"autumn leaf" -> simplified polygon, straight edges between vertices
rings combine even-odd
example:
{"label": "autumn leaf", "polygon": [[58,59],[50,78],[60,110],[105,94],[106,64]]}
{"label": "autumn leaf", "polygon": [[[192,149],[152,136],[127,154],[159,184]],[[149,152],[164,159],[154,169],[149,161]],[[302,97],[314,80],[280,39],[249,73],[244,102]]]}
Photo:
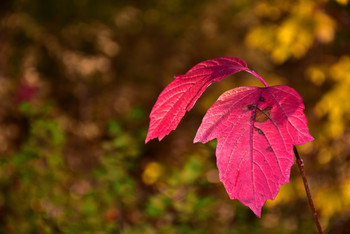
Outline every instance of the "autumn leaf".
{"label": "autumn leaf", "polygon": [[184,75],[176,76],[175,80],[168,85],[160,95],[150,114],[151,119],[146,143],[157,136],[160,140],[172,130],[176,128],[186,111],[190,110],[207,87],[213,82],[222,80],[226,76],[243,70],[256,76],[267,87],[241,87],[225,92],[212,107],[208,110],[196,135],[194,142],[200,142],[205,143],[216,138],[217,142],[216,156],[220,179],[223,183],[231,199],[237,199],[250,208],[259,218],[261,214],[261,209],[267,199],[274,199],[279,191],[280,186],[289,182],[290,169],[293,163],[293,145],[303,144],[314,139],[309,133],[305,116],[303,112],[304,108],[300,95],[293,89],[287,86],[270,86],[256,73],[248,68],[244,61],[238,58],[224,57],[199,63],[191,69]]}
{"label": "autumn leaf", "polygon": [[191,69],[184,75],[179,75],[175,76],[175,80],[170,83],[162,92],[159,96],[157,101],[152,110],[150,116],[151,120],[147,137],[145,141],[146,143],[150,140],[157,137],[161,140],[168,134],[178,126],[186,111],[189,111],[193,106],[197,100],[205,90],[211,83],[219,81],[228,76],[243,70],[246,70],[251,73],[254,73],[254,71],[249,70],[245,62],[238,58],[226,57],[214,59],[205,61],[198,64]]}
{"label": "autumn leaf", "polygon": [[231,199],[237,199],[250,208],[256,215],[260,217],[262,207],[268,198],[274,200],[279,190],[280,186],[289,182],[290,168],[294,162],[293,145],[303,144],[314,139],[309,133],[305,117],[303,113],[304,107],[301,96],[293,89],[287,86],[274,86],[265,88],[253,87],[241,87],[225,92],[212,107],[208,110],[196,135],[194,142],[200,142],[205,143],[215,138],[217,139],[216,156],[220,179],[223,183]]}

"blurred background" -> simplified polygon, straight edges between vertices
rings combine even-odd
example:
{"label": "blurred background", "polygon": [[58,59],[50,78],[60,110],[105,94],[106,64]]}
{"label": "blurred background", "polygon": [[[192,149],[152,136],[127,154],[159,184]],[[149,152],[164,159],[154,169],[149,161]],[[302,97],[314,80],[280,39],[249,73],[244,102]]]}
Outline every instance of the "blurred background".
{"label": "blurred background", "polygon": [[263,85],[250,74],[239,73],[211,86],[181,122],[178,128],[159,143],[156,139],[144,145],[149,122],[149,114],[159,94],[172,80],[174,75],[183,74],[200,61],[228,55],[241,58],[271,85],[285,84],[295,88],[304,99],[310,132],[316,140],[297,148],[303,159],[316,206],[326,233],[350,233],[350,33],[350,9],[348,0],[218,0],[150,0],[146,1],[128,0],[65,0],[55,1],[33,0],[7,0],[0,3],[0,233],[315,233],[316,229],[297,166],[292,166],[290,183],[282,186],[276,200],[266,202],[260,220],[251,210],[235,200],[230,200],[218,177],[215,155],[215,141],[205,145],[191,143],[208,107],[212,105],[222,92],[243,85]]}

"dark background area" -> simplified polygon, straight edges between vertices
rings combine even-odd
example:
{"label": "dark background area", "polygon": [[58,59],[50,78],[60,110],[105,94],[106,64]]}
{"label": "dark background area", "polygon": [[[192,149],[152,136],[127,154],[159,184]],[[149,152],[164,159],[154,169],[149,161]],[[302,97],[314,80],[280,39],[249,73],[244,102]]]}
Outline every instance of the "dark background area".
{"label": "dark background area", "polygon": [[146,1],[76,0],[72,1],[15,0],[0,1],[0,233],[314,233],[316,229],[297,167],[293,165],[289,184],[283,185],[276,199],[265,204],[260,220],[251,210],[235,200],[230,200],[218,177],[215,156],[215,141],[204,145],[191,143],[206,111],[224,91],[243,85],[263,86],[258,80],[249,74],[239,73],[211,86],[181,122],[178,128],[160,142],[156,140],[144,145],[149,123],[149,114],[159,94],[172,80],[174,75],[183,74],[198,62],[218,57],[229,56],[241,58],[271,85],[285,84],[293,87],[303,96],[310,132],[316,140],[299,147],[321,222],[327,233],[350,233],[350,100],[350,8],[347,0],[286,1],[270,0],[221,0],[217,1],[153,0]]}

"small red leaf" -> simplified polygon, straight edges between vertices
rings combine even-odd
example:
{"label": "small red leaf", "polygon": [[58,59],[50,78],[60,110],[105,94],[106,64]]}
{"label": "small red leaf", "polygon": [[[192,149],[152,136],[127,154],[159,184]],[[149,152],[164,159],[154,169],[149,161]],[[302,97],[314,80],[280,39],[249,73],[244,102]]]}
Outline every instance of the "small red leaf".
{"label": "small red leaf", "polygon": [[241,87],[225,92],[207,112],[193,142],[207,142],[217,137],[217,146],[216,153],[220,179],[223,183],[231,199],[239,199],[242,203],[251,208],[254,213],[260,217],[262,207],[267,199],[274,199],[279,191],[280,186],[289,182],[290,169],[294,161],[293,145],[300,144],[313,140],[313,137],[309,134],[305,116],[303,112],[304,108],[300,95],[293,89],[287,86],[275,86],[266,88],[252,87]]}
{"label": "small red leaf", "polygon": [[243,70],[248,70],[246,63],[242,60],[238,58],[228,57],[219,58],[205,61],[196,65],[185,74],[176,76],[174,81],[171,82],[163,91],[159,96],[157,101],[152,110],[150,117],[151,119],[148,134],[146,138],[146,143],[150,140],[157,137],[161,140],[168,134],[177,127],[185,113],[191,109],[197,100],[209,85],[214,82],[221,80],[227,76]]}

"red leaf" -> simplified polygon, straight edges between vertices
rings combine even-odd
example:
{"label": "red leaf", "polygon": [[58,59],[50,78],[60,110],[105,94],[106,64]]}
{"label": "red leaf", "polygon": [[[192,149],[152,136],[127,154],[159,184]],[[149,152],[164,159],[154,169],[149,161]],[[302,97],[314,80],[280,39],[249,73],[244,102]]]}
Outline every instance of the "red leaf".
{"label": "red leaf", "polygon": [[209,85],[214,82],[221,80],[227,76],[243,70],[248,70],[246,63],[242,60],[238,58],[228,57],[214,59],[205,61],[198,64],[191,69],[184,75],[178,75],[162,92],[159,96],[157,101],[152,110],[150,117],[151,119],[148,134],[146,138],[146,143],[150,140],[157,137],[161,140],[168,134],[177,127],[185,113],[191,109],[197,100]]}
{"label": "red leaf", "polygon": [[254,213],[260,217],[262,207],[267,199],[274,199],[279,191],[280,186],[289,182],[290,169],[294,161],[293,145],[300,144],[313,140],[313,137],[309,134],[306,119],[303,113],[304,107],[301,96],[293,89],[287,86],[275,86],[266,88],[252,87],[241,87],[225,92],[207,112],[193,142],[207,142],[217,137],[217,146],[216,153],[220,179],[223,183],[231,199],[239,199],[242,203],[251,208]]}
{"label": "red leaf", "polygon": [[252,74],[264,83],[265,88],[253,87],[243,87],[234,89],[224,93],[208,111],[205,116],[193,142],[207,142],[217,137],[217,148],[216,153],[220,179],[223,183],[231,199],[238,199],[244,204],[250,207],[256,215],[260,217],[262,207],[267,199],[274,199],[279,191],[280,186],[289,182],[290,169],[293,163],[293,146],[297,144],[303,144],[314,139],[309,133],[305,117],[303,113],[304,107],[301,96],[293,89],[287,86],[278,86],[268,87],[267,83],[256,73],[248,68],[245,62],[237,58],[225,57],[201,62],[195,66],[184,75],[176,76],[175,80],[168,85],[160,95],[150,115],[151,120],[146,142],[156,137],[160,140],[172,130],[176,128],[186,111],[190,110],[207,87],[213,82],[222,80],[226,76],[243,70]]}

